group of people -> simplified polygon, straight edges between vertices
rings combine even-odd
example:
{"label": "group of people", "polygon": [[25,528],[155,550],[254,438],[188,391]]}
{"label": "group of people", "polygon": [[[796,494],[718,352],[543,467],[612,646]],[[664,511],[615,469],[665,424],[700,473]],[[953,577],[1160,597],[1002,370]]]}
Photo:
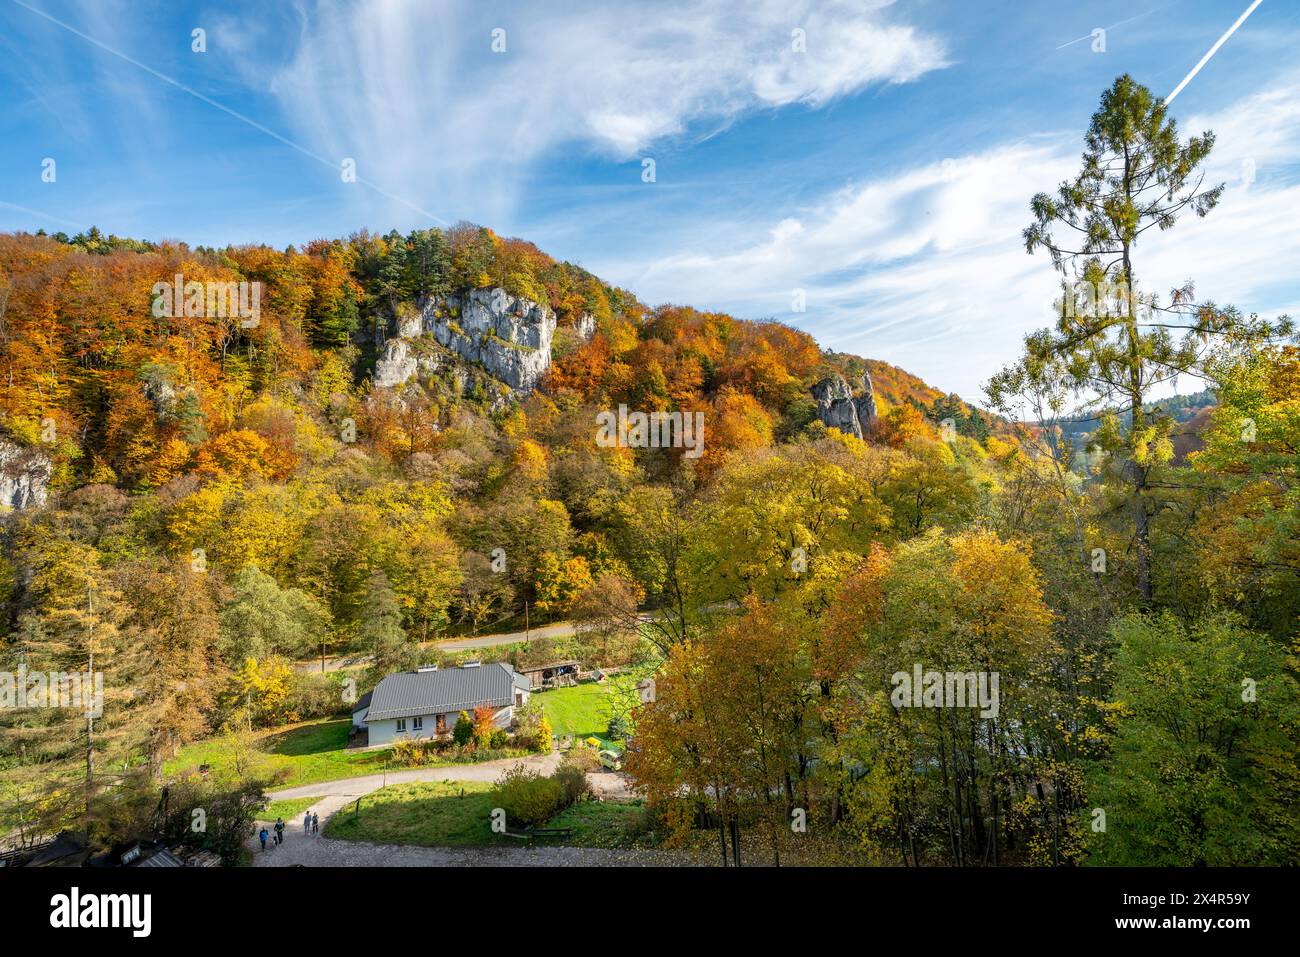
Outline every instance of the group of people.
{"label": "group of people", "polygon": [[[260,829],[259,836],[262,850],[267,851],[269,838],[272,842],[272,846],[283,844],[286,825],[283,819],[278,817],[273,826],[273,834],[264,826]],[[319,834],[319,814],[309,811],[304,814],[303,822],[304,834]]]}

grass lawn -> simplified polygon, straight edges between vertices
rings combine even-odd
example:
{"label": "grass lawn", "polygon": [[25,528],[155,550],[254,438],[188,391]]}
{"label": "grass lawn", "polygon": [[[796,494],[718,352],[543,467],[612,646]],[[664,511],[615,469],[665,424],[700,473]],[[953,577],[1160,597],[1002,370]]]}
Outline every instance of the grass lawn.
{"label": "grass lawn", "polygon": [[264,821],[273,821],[277,818],[282,818],[287,822],[291,824],[295,822],[301,824],[301,817],[307,809],[320,800],[320,796],[270,801],[266,808],[258,814],[257,819]]}
{"label": "grass lawn", "polygon": [[[326,719],[260,732],[256,739],[257,752],[252,758],[257,771],[274,776],[275,787],[280,788],[381,772],[390,755],[389,749],[370,751],[346,751],[350,719]],[[187,746],[163,766],[166,774],[181,774],[207,763],[215,773],[229,769],[235,758],[227,739],[217,737]]]}
{"label": "grass lawn", "polygon": [[[354,816],[350,805],[331,818],[325,830],[328,837],[377,843],[435,846],[519,845],[524,842],[491,832],[491,813],[495,805],[491,784],[484,782],[419,782],[393,785],[363,797],[359,816]],[[630,830],[640,820],[641,808],[638,804],[589,801],[572,806],[554,817],[546,826],[574,828],[572,837],[561,842],[570,846],[601,847],[629,847],[637,844],[639,830]]]}
{"label": "grass lawn", "polygon": [[571,827],[574,834],[563,843],[573,846],[615,848],[650,847],[655,844],[643,834],[640,824],[644,810],[641,802],[587,801],[575,805],[558,814],[548,823],[547,827]]}
{"label": "grass lawn", "polygon": [[417,782],[393,785],[362,797],[360,815],[355,817],[351,805],[330,818],[325,835],[334,838],[382,843],[430,846],[456,846],[501,844],[514,841],[491,831],[491,812],[495,805],[491,795],[492,785],[486,782]]}
{"label": "grass lawn", "polygon": [[607,738],[607,728],[611,711],[608,700],[615,689],[633,688],[651,669],[641,668],[613,676],[604,684],[591,682],[534,693],[543,706],[546,715],[557,738],[572,734],[576,740],[594,736],[601,741],[601,748],[609,748],[621,753],[624,747],[623,740],[614,741]]}
{"label": "grass lawn", "polygon": [[[368,751],[346,749],[350,719],[325,719],[259,732],[256,736],[252,765],[255,772],[271,778],[273,790],[338,779],[381,773],[393,755],[389,747]],[[235,755],[230,743],[226,738],[216,737],[187,746],[163,766],[165,775],[178,775],[193,771],[207,763],[215,774],[232,768]],[[527,752],[504,748],[498,751],[480,751],[476,758],[483,760],[520,756]],[[467,763],[464,757],[460,759],[433,759],[419,767],[451,766]],[[399,765],[389,764],[389,770],[398,769]]]}

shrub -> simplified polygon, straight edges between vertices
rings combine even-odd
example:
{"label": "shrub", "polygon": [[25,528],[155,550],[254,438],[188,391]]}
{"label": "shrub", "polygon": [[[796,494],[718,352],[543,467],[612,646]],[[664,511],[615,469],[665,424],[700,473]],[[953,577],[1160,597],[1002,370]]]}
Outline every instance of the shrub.
{"label": "shrub", "polygon": [[428,739],[414,740],[401,738],[394,741],[392,748],[393,762],[409,767],[417,767],[433,763],[444,752],[449,748],[450,742]]}
{"label": "shrub", "polygon": [[547,717],[543,714],[539,719],[536,730],[536,736],[533,749],[540,753],[549,753],[552,749],[552,729]]}
{"label": "shrub", "polygon": [[568,764],[578,767],[585,772],[598,770],[601,766],[598,750],[583,748],[574,748],[567,753],[561,766]]}
{"label": "shrub", "polygon": [[453,731],[453,740],[459,746],[464,746],[469,743],[474,734],[474,726],[467,711],[460,711],[458,717],[457,722]]}
{"label": "shrub", "polygon": [[612,740],[620,740],[626,737],[629,731],[629,724],[625,715],[619,714],[615,714],[610,719],[607,726],[607,733],[606,737]]}
{"label": "shrub", "polygon": [[507,823],[529,827],[543,824],[565,807],[565,789],[562,783],[554,777],[543,777],[519,764],[507,771],[496,785],[494,795],[497,805],[505,811]]}
{"label": "shrub", "polygon": [[392,758],[394,763],[409,767],[415,767],[424,762],[422,754],[417,742],[407,739],[399,738],[394,741],[392,747]]}
{"label": "shrub", "polygon": [[488,747],[495,750],[499,750],[507,747],[509,742],[509,735],[507,731],[497,727],[492,733],[488,743]]}
{"label": "shrub", "polygon": [[475,709],[472,720],[475,743],[480,747],[485,747],[489,746],[493,732],[497,729],[495,723],[495,711],[490,707],[484,706]]}
{"label": "shrub", "polygon": [[564,807],[568,807],[589,796],[591,790],[586,775],[587,770],[584,766],[587,762],[572,752],[562,762],[553,777],[561,786],[563,791]]}

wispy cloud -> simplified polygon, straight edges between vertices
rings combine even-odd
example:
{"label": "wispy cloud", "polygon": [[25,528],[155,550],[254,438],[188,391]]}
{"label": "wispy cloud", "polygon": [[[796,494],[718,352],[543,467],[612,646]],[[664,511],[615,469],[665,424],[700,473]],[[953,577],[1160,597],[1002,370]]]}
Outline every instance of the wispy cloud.
{"label": "wispy cloud", "polygon": [[[838,190],[793,216],[787,211],[756,241],[741,238],[754,233],[753,224],[737,225],[730,245],[678,252],[640,268],[628,261],[607,267],[648,299],[686,302],[783,319],[813,331],[826,345],[897,362],[932,381],[977,400],[988,376],[1017,353],[1025,332],[1048,323],[1059,283],[1047,258],[1026,256],[1020,232],[1030,219],[1028,203],[1033,192],[1050,190],[1077,169],[1080,135],[1060,133],[998,145],[972,155],[949,158]],[[1206,181],[1229,184],[1219,208],[1202,220],[1188,218],[1169,233],[1147,233],[1137,256],[1144,288],[1163,293],[1191,278],[1201,296],[1259,311],[1284,310],[1294,299],[1294,264],[1300,260],[1300,230],[1294,229],[1294,211],[1300,207],[1295,161],[1300,152],[1300,74],[1293,74],[1213,115],[1190,118],[1181,124],[1183,135],[1213,128],[1218,138]],[[792,290],[806,291],[807,313],[791,312]]]}
{"label": "wispy cloud", "polygon": [[[575,154],[627,159],[666,141],[723,126],[752,110],[802,104],[815,108],[872,85],[909,82],[947,63],[941,40],[888,19],[888,3],[733,1],[706,5],[679,0],[654,6],[592,2],[567,5],[561,18],[546,4],[522,4],[490,13],[470,2],[428,4],[395,1],[308,6],[294,57],[274,73],[271,86],[303,137],[321,152],[357,158],[360,171],[433,209],[495,221],[507,219],[522,183],[546,163],[562,164]],[[493,52],[494,29],[498,40],[505,52]]]}

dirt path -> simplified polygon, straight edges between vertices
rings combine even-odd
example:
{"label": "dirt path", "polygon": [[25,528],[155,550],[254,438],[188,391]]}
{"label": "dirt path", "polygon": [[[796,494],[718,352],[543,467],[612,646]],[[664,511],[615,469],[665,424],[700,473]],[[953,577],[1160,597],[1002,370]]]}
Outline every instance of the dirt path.
{"label": "dirt path", "polygon": [[298,828],[287,830],[284,844],[263,853],[252,844],[254,867],[288,867],[297,865],[315,867],[446,867],[469,866],[650,866],[681,865],[687,859],[661,851],[566,847],[423,847],[379,844],[331,839],[321,834],[314,836],[303,835],[300,820]]}

